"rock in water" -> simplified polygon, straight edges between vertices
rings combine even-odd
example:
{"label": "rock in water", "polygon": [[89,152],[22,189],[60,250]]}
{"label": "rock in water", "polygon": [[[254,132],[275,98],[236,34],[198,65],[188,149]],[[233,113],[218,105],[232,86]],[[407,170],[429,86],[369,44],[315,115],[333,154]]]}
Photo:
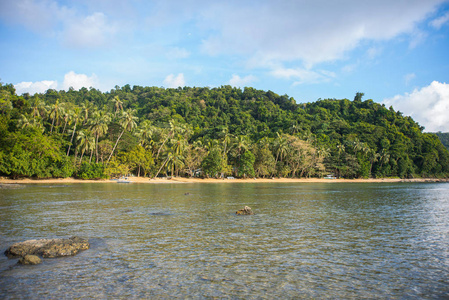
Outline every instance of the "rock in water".
{"label": "rock in water", "polygon": [[251,208],[247,206],[244,207],[244,208],[237,211],[236,214],[239,215],[254,215],[254,214]]}
{"label": "rock in water", "polygon": [[20,258],[18,262],[19,263],[25,265],[34,265],[42,263],[42,259],[35,255],[25,255],[25,256]]}
{"label": "rock in water", "polygon": [[50,258],[75,255],[82,250],[85,250],[89,248],[89,243],[87,240],[77,237],[70,237],[72,238],[64,239],[60,238],[56,239],[29,240],[22,242],[14,244],[5,251],[5,255],[10,258],[19,257],[23,257],[27,255],[37,255],[41,256],[45,258]]}

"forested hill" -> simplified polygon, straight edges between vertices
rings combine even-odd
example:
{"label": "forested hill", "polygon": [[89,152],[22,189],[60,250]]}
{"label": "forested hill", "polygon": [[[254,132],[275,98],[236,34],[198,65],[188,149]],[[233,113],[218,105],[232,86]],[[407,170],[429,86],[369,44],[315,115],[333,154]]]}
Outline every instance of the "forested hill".
{"label": "forested hill", "polygon": [[435,133],[439,138],[443,145],[448,149],[449,149],[449,132],[444,132],[446,133],[440,132],[436,132],[438,133]]}
{"label": "forested hill", "polygon": [[54,177],[107,178],[131,173],[148,176],[208,176],[264,177],[268,176],[291,177],[321,177],[330,173],[346,178],[369,177],[447,177],[449,173],[449,153],[435,134],[423,133],[423,128],[411,118],[370,100],[363,101],[363,93],[357,93],[353,100],[324,99],[311,103],[299,104],[291,97],[251,88],[240,89],[227,86],[208,88],[187,87],[174,89],[125,85],[104,93],[94,88],[64,91],[49,90],[44,94],[17,96],[13,85],[0,84],[0,175],[15,177]]}

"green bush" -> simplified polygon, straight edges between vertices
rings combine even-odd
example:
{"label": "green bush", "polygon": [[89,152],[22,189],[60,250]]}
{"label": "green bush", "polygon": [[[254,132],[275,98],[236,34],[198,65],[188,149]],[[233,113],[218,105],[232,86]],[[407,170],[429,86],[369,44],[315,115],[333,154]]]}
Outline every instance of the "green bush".
{"label": "green bush", "polygon": [[80,167],[76,175],[77,178],[85,179],[103,179],[107,178],[107,176],[104,171],[104,165],[100,163],[91,163],[83,162]]}

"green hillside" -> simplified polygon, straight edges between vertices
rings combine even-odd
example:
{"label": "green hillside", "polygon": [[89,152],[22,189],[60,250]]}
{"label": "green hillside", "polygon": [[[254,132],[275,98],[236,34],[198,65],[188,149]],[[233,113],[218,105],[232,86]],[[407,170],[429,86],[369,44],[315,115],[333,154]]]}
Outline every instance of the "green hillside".
{"label": "green hillside", "polygon": [[444,146],[448,149],[449,149],[449,132],[441,133],[443,132],[438,132],[436,133],[435,133],[438,137]]}
{"label": "green hillside", "polygon": [[173,89],[124,85],[105,93],[95,89],[61,91],[49,90],[44,94],[17,96],[12,85],[3,83],[0,87],[0,174],[4,176],[45,178],[54,177],[106,178],[131,173],[148,176],[207,176],[266,177],[270,176],[289,177],[321,177],[328,173],[347,178],[392,177],[447,177],[449,173],[449,153],[435,134],[423,133],[423,128],[411,118],[370,100],[362,101],[363,94],[357,93],[354,99],[328,99],[299,104],[291,97],[251,88],[240,89],[227,86],[216,88],[189,87]]}

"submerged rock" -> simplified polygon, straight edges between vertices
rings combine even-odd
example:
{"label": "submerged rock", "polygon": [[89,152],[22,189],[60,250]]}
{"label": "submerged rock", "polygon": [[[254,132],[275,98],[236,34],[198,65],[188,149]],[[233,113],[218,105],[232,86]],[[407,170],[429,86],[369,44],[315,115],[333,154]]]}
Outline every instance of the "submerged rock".
{"label": "submerged rock", "polygon": [[247,206],[244,207],[244,208],[237,211],[236,212],[237,215],[254,215],[254,214],[251,208]]}
{"label": "submerged rock", "polygon": [[19,264],[26,265],[34,265],[42,263],[42,259],[39,257],[35,255],[25,255],[25,256],[20,258],[18,262]]}
{"label": "submerged rock", "polygon": [[22,242],[14,244],[5,251],[5,255],[10,258],[20,257],[24,257],[27,255],[36,255],[41,256],[45,258],[50,258],[75,255],[79,252],[83,250],[87,250],[90,246],[88,240],[83,239],[79,237],[70,237],[72,238],[65,239],[59,238],[55,239],[51,239],[29,240]]}

